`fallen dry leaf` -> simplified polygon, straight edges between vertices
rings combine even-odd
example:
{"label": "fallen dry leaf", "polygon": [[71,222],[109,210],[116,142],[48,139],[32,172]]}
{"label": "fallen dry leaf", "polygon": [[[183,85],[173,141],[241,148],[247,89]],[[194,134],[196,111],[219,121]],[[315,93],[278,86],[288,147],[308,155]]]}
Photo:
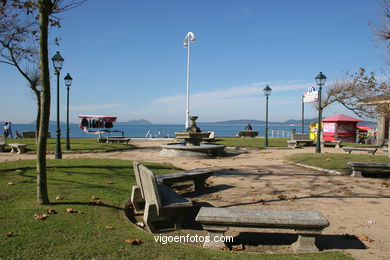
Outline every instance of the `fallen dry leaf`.
{"label": "fallen dry leaf", "polygon": [[285,200],[287,198],[284,194],[280,194],[277,196],[279,200]]}
{"label": "fallen dry leaf", "polygon": [[78,211],[72,208],[68,208],[65,210],[69,213],[80,213]]}
{"label": "fallen dry leaf", "polygon": [[4,234],[8,237],[10,237],[14,235],[14,232],[7,232]]}
{"label": "fallen dry leaf", "polygon": [[262,202],[261,205],[270,205],[270,203],[264,202]]}
{"label": "fallen dry leaf", "polygon": [[125,240],[125,242],[133,245],[139,245],[143,242],[141,240],[135,239],[127,239],[129,240]]}
{"label": "fallen dry leaf", "polygon": [[99,198],[95,196],[91,196],[91,199],[94,200],[98,200]]}
{"label": "fallen dry leaf", "polygon": [[357,238],[361,241],[366,241],[372,243],[370,242],[374,242],[374,240],[370,238],[366,235],[363,234],[361,235]]}
{"label": "fallen dry leaf", "polygon": [[233,245],[232,247],[232,251],[241,251],[245,249],[245,246],[242,244],[238,245]]}
{"label": "fallen dry leaf", "polygon": [[224,246],[220,248],[220,250],[225,251],[230,251],[230,249],[226,246]]}
{"label": "fallen dry leaf", "polygon": [[110,225],[106,225],[106,228],[109,229],[113,229],[115,228]]}
{"label": "fallen dry leaf", "polygon": [[47,213],[50,214],[57,214],[57,212],[53,209],[47,209]]}
{"label": "fallen dry leaf", "polygon": [[9,182],[8,181],[7,186],[12,186],[16,184],[13,182]]}
{"label": "fallen dry leaf", "polygon": [[64,200],[64,197],[60,196],[56,196],[56,198],[54,199],[59,200]]}
{"label": "fallen dry leaf", "polygon": [[107,205],[101,200],[89,200],[91,201],[87,202],[89,205]]}
{"label": "fallen dry leaf", "polygon": [[48,216],[44,214],[42,215],[35,214],[34,216],[36,217],[33,219],[38,220],[45,220],[47,217]]}
{"label": "fallen dry leaf", "polygon": [[105,183],[108,184],[114,184],[114,182],[110,180],[106,180]]}

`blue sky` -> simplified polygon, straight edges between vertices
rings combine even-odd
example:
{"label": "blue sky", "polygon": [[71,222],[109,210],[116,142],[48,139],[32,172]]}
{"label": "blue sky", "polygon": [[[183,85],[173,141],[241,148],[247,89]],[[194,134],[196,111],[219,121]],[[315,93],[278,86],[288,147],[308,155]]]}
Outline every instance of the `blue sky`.
{"label": "blue sky", "polygon": [[[186,65],[186,50],[183,46],[183,38],[190,31],[195,33],[196,41],[191,47],[191,89],[190,114],[199,116],[199,122],[210,122],[234,119],[246,119],[265,120],[265,100],[262,89],[268,84],[273,90],[269,102],[269,121],[280,121],[301,118],[301,96],[310,86],[316,86],[314,78],[321,70],[327,77],[327,83],[344,76],[345,71],[356,72],[361,66],[382,76],[389,69],[383,61],[384,49],[380,47],[368,22],[380,23],[381,10],[376,0],[330,0],[326,1],[306,0],[291,1],[287,0],[264,1],[258,0],[207,0],[187,1],[171,0],[117,1],[90,0],[81,6],[62,14],[62,28],[51,30],[51,38],[61,37],[61,46],[50,45],[51,57],[58,49],[65,59],[61,79],[68,73],[72,74],[70,122],[78,122],[77,114],[98,114],[117,115],[120,122],[135,119],[147,119],[154,123],[185,123]],[[36,106],[26,82],[13,67],[0,64],[1,91],[2,95],[0,121],[12,121],[16,124],[35,120]],[[66,120],[66,87],[61,80],[61,122]],[[56,121],[56,78],[52,74],[52,108],[51,119]],[[353,115],[336,104],[324,110],[324,116],[330,116],[340,112]],[[305,118],[312,118],[318,115],[311,103],[305,104]]]}

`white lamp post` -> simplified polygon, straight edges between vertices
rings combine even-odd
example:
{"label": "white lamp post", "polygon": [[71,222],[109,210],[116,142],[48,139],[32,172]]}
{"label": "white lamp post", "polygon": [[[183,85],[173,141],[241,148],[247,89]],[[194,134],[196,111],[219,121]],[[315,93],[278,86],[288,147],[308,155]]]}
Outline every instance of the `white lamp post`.
{"label": "white lamp post", "polygon": [[193,32],[188,32],[184,40],[184,47],[187,48],[187,74],[186,93],[186,119],[185,124],[186,130],[189,126],[189,89],[190,83],[189,85],[190,79],[190,45],[191,41],[193,44],[195,41],[195,37]]}

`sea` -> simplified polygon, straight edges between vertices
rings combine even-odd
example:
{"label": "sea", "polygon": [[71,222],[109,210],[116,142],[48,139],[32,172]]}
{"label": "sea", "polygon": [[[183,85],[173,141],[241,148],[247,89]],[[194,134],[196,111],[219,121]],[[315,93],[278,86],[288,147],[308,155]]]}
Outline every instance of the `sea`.
{"label": "sea", "polygon": [[[184,124],[131,124],[127,125],[123,124],[119,124],[108,130],[116,130],[123,131],[125,137],[175,137],[175,132],[181,132],[186,130]],[[244,130],[245,125],[205,124],[200,123],[196,125],[201,129],[202,132],[213,131],[217,137],[235,137],[238,131]],[[274,125],[276,126],[268,125],[269,133],[269,137],[290,137],[287,135],[295,129],[296,133],[301,132],[301,126],[295,125]],[[70,138],[81,138],[96,137],[96,134],[85,133],[79,128],[78,124],[70,124],[69,127]],[[23,131],[35,131],[35,124],[12,124],[12,130],[14,135],[17,130],[21,135]],[[252,125],[254,131],[259,131],[259,136],[265,136],[265,125]],[[52,138],[56,136],[56,124],[50,124],[49,129]],[[65,137],[66,131],[66,124],[60,124],[61,133],[61,137]],[[304,133],[309,133],[309,126],[308,125],[304,126]],[[115,133],[110,133],[111,136],[117,136],[121,134]],[[95,129],[91,128],[90,130],[102,130],[100,129]]]}

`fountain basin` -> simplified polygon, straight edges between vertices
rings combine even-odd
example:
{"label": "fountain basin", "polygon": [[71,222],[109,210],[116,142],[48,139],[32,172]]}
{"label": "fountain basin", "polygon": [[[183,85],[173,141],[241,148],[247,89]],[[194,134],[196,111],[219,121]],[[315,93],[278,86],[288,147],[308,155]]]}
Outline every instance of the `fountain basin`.
{"label": "fountain basin", "polygon": [[194,158],[206,158],[224,156],[224,151],[225,145],[217,144],[201,144],[198,146],[189,146],[184,144],[176,143],[170,143],[161,145],[162,150],[160,151],[160,155],[167,157],[171,157]]}

